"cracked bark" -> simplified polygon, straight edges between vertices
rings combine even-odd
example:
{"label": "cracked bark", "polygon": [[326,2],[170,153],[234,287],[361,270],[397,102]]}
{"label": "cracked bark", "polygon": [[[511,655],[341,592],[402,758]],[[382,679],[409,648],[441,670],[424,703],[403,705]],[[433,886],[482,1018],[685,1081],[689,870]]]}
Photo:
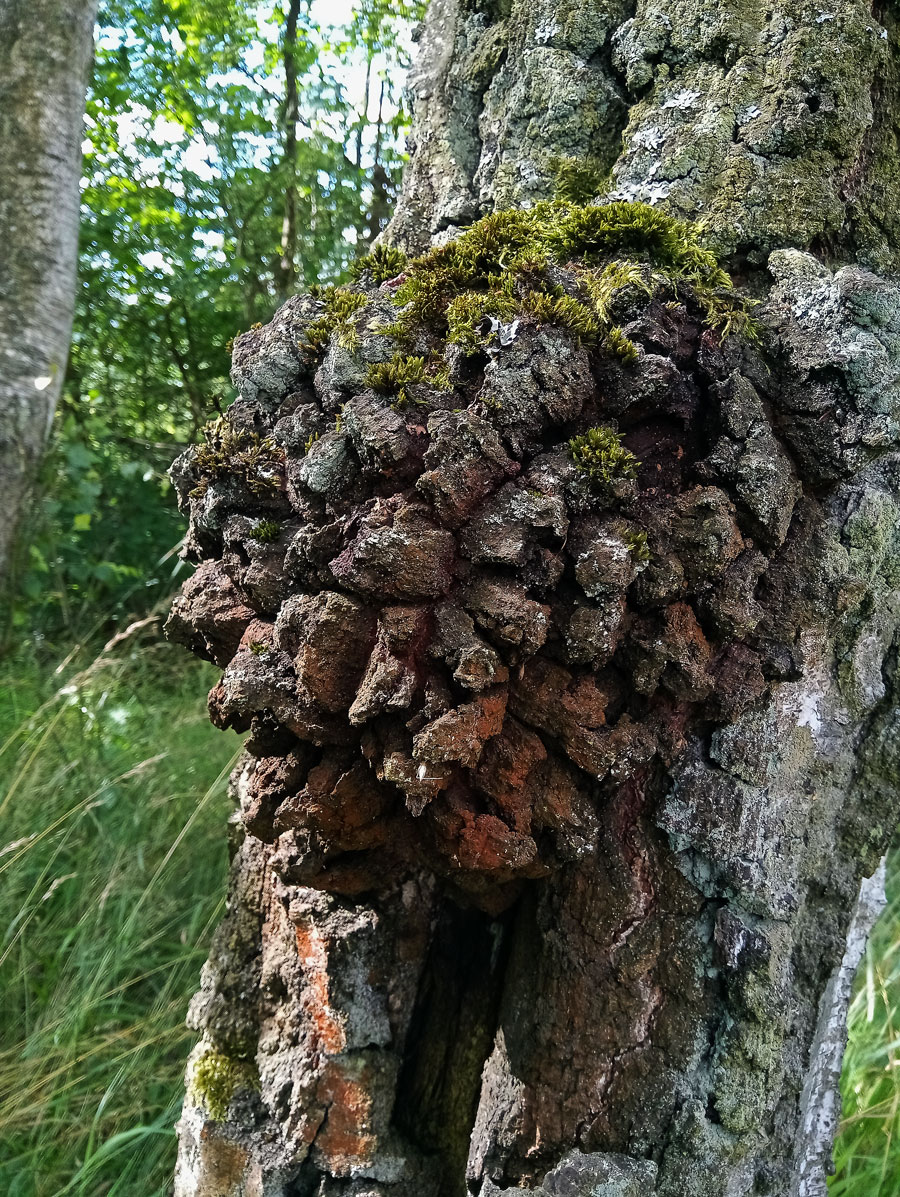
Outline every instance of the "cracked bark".
{"label": "cracked bark", "polygon": [[75,5],[53,0],[0,0],[0,224],[6,241],[0,257],[0,486],[6,508],[0,526],[0,586],[5,585],[19,514],[24,508],[42,456],[64,376],[73,319],[79,212],[79,184],[85,91],[92,58],[96,0],[80,0]]}
{"label": "cracked bark", "polygon": [[[898,44],[895,17],[846,0],[829,9],[646,2],[586,6],[546,0],[497,5],[433,0],[414,77],[412,156],[388,238],[420,252],[495,208],[549,197],[566,162],[613,174],[605,197],[648,200],[692,220],[759,305],[762,345],[714,333],[688,290],[654,284],[654,294],[622,297],[617,316],[638,352],[632,365],[527,317],[514,338],[470,359],[447,346],[450,391],[420,381],[394,406],[366,381],[394,347],[372,327],[396,320],[395,283],[363,280],[351,335],[331,337],[323,356],[305,344],[323,302],[301,296],[235,344],[231,457],[221,469],[191,451],[174,467],[198,571],[173,609],[169,633],[225,670],[209,701],[215,722],[252,732],[238,776],[231,898],[190,1017],[201,1038],[189,1067],[176,1190],[180,1196],[448,1197],[498,1194],[822,1197],[839,1103],[837,1087],[850,982],[879,903],[879,862],[898,815],[897,659],[900,612],[900,291],[894,281]],[[597,503],[565,449],[571,435],[614,420],[641,469],[613,501]],[[553,276],[569,295],[577,291],[577,263]],[[227,1080],[217,1093],[197,1081],[215,1066]],[[633,553],[635,532],[647,534],[648,562]]]}

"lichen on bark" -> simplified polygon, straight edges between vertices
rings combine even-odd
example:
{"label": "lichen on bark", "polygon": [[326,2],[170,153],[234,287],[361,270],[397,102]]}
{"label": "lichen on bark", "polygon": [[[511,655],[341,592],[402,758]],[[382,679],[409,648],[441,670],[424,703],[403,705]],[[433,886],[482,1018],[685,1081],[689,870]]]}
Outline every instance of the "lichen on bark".
{"label": "lichen on bark", "polygon": [[599,0],[577,5],[554,0],[510,0],[509,5],[435,0],[426,19],[425,49],[409,82],[414,118],[411,162],[390,231],[393,240],[415,250],[498,207],[550,198],[557,191],[561,165],[590,166],[598,179],[605,170],[609,179],[594,194],[664,203],[674,215],[701,222],[711,247],[742,265],[760,268],[770,251],[792,245],[884,271],[896,269],[900,199],[898,21],[894,8],[855,0],[774,6],[743,0],[712,5],[703,0]]}

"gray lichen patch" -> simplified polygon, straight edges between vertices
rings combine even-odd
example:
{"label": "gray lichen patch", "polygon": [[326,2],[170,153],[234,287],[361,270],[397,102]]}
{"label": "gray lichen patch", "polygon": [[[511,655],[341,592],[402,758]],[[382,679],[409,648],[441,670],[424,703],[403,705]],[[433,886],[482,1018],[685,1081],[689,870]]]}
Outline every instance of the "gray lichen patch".
{"label": "gray lichen patch", "polygon": [[[510,13],[489,23],[484,12],[435,10],[427,25],[426,42],[440,21],[441,56],[424,60],[412,85],[415,152],[391,234],[417,252],[475,217],[509,205],[526,206],[566,190],[565,163],[593,163],[593,196],[645,201],[702,224],[706,241],[716,252],[762,268],[770,251],[789,246],[810,248],[841,261],[854,257],[884,271],[895,268],[900,186],[897,164],[898,33],[892,12],[876,14],[860,0],[770,7],[742,0],[711,7],[696,0],[641,0],[633,7],[612,0],[579,5],[516,0]],[[470,44],[502,46],[474,69]]]}

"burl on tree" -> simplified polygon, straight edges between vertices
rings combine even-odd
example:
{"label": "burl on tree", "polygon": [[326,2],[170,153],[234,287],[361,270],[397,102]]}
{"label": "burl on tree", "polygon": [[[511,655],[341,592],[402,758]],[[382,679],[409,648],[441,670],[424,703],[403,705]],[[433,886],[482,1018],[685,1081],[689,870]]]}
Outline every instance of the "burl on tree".
{"label": "burl on tree", "polygon": [[[250,734],[236,784],[242,830],[232,905],[191,1015],[204,1038],[194,1057],[193,1103],[182,1122],[183,1167],[298,1179],[288,1192],[450,1194],[537,1183],[562,1194],[565,1167],[621,1181],[616,1193],[676,1192],[698,1168],[721,1180],[737,1168],[768,1170],[774,1184],[793,1152],[800,1075],[784,1066],[789,1041],[809,1043],[815,1025],[794,1026],[786,997],[796,944],[778,929],[795,908],[798,870],[816,836],[835,838],[836,803],[799,815],[793,800],[758,802],[812,767],[825,716],[808,683],[850,615],[891,584],[886,559],[893,479],[878,480],[877,457],[889,443],[876,397],[896,290],[855,266],[832,274],[797,250],[771,255],[775,285],[761,306],[745,305],[691,229],[639,202],[578,207],[561,201],[487,217],[459,238],[411,262],[387,248],[362,261],[352,285],[290,300],[269,325],[236,338],[233,376],[241,397],[174,469],[196,571],[173,608],[168,633],[224,669],[209,698],[212,721]],[[860,855],[875,865],[883,836],[855,826],[845,889],[855,894]],[[889,820],[895,793],[871,767],[872,827]],[[875,711],[863,664],[846,675],[852,710]],[[827,976],[842,952],[840,936],[803,966]],[[794,1102],[780,1123],[766,1103]],[[866,466],[865,496],[852,481]]]}

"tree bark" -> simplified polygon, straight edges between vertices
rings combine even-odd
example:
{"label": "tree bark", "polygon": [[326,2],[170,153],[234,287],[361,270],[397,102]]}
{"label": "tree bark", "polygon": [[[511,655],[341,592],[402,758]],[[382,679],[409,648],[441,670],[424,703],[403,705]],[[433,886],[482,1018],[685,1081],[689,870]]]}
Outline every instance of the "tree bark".
{"label": "tree bark", "polygon": [[0,225],[4,239],[0,260],[0,486],[4,499],[4,517],[0,524],[0,586],[5,584],[18,523],[42,456],[65,373],[74,309],[85,92],[92,59],[96,0],[79,0],[74,5],[56,0],[0,0]]}
{"label": "tree bark", "polygon": [[[882,900],[880,861],[898,816],[897,657],[900,631],[900,288],[896,284],[898,33],[895,15],[843,0],[828,10],[662,2],[596,6],[549,0],[479,3],[433,0],[414,77],[412,155],[388,239],[416,253],[452,243],[475,249],[431,256],[394,280],[368,275],[341,302],[301,296],[235,344],[230,432],[177,462],[173,476],[192,521],[188,552],[201,565],[172,611],[169,633],[225,668],[209,702],[214,722],[252,731],[239,773],[230,902],[190,1015],[202,1037],[189,1066],[176,1189],[180,1197],[266,1193],[292,1197],[496,1197],[524,1190],[545,1196],[825,1197],[851,978]],[[650,219],[645,203],[692,222],[747,294],[757,297],[758,334],[714,315],[725,293],[671,274],[671,249],[639,250],[622,229]],[[497,209],[525,207],[561,192],[599,201],[574,211],[569,253],[520,255],[508,220],[460,229]],[[473,325],[457,337],[440,287],[488,262]],[[591,333],[585,296],[604,279],[624,277]],[[430,298],[425,322],[400,329],[417,283]],[[568,208],[539,209],[549,245]],[[604,212],[618,229],[597,249]],[[663,217],[664,239],[692,234]]]}

